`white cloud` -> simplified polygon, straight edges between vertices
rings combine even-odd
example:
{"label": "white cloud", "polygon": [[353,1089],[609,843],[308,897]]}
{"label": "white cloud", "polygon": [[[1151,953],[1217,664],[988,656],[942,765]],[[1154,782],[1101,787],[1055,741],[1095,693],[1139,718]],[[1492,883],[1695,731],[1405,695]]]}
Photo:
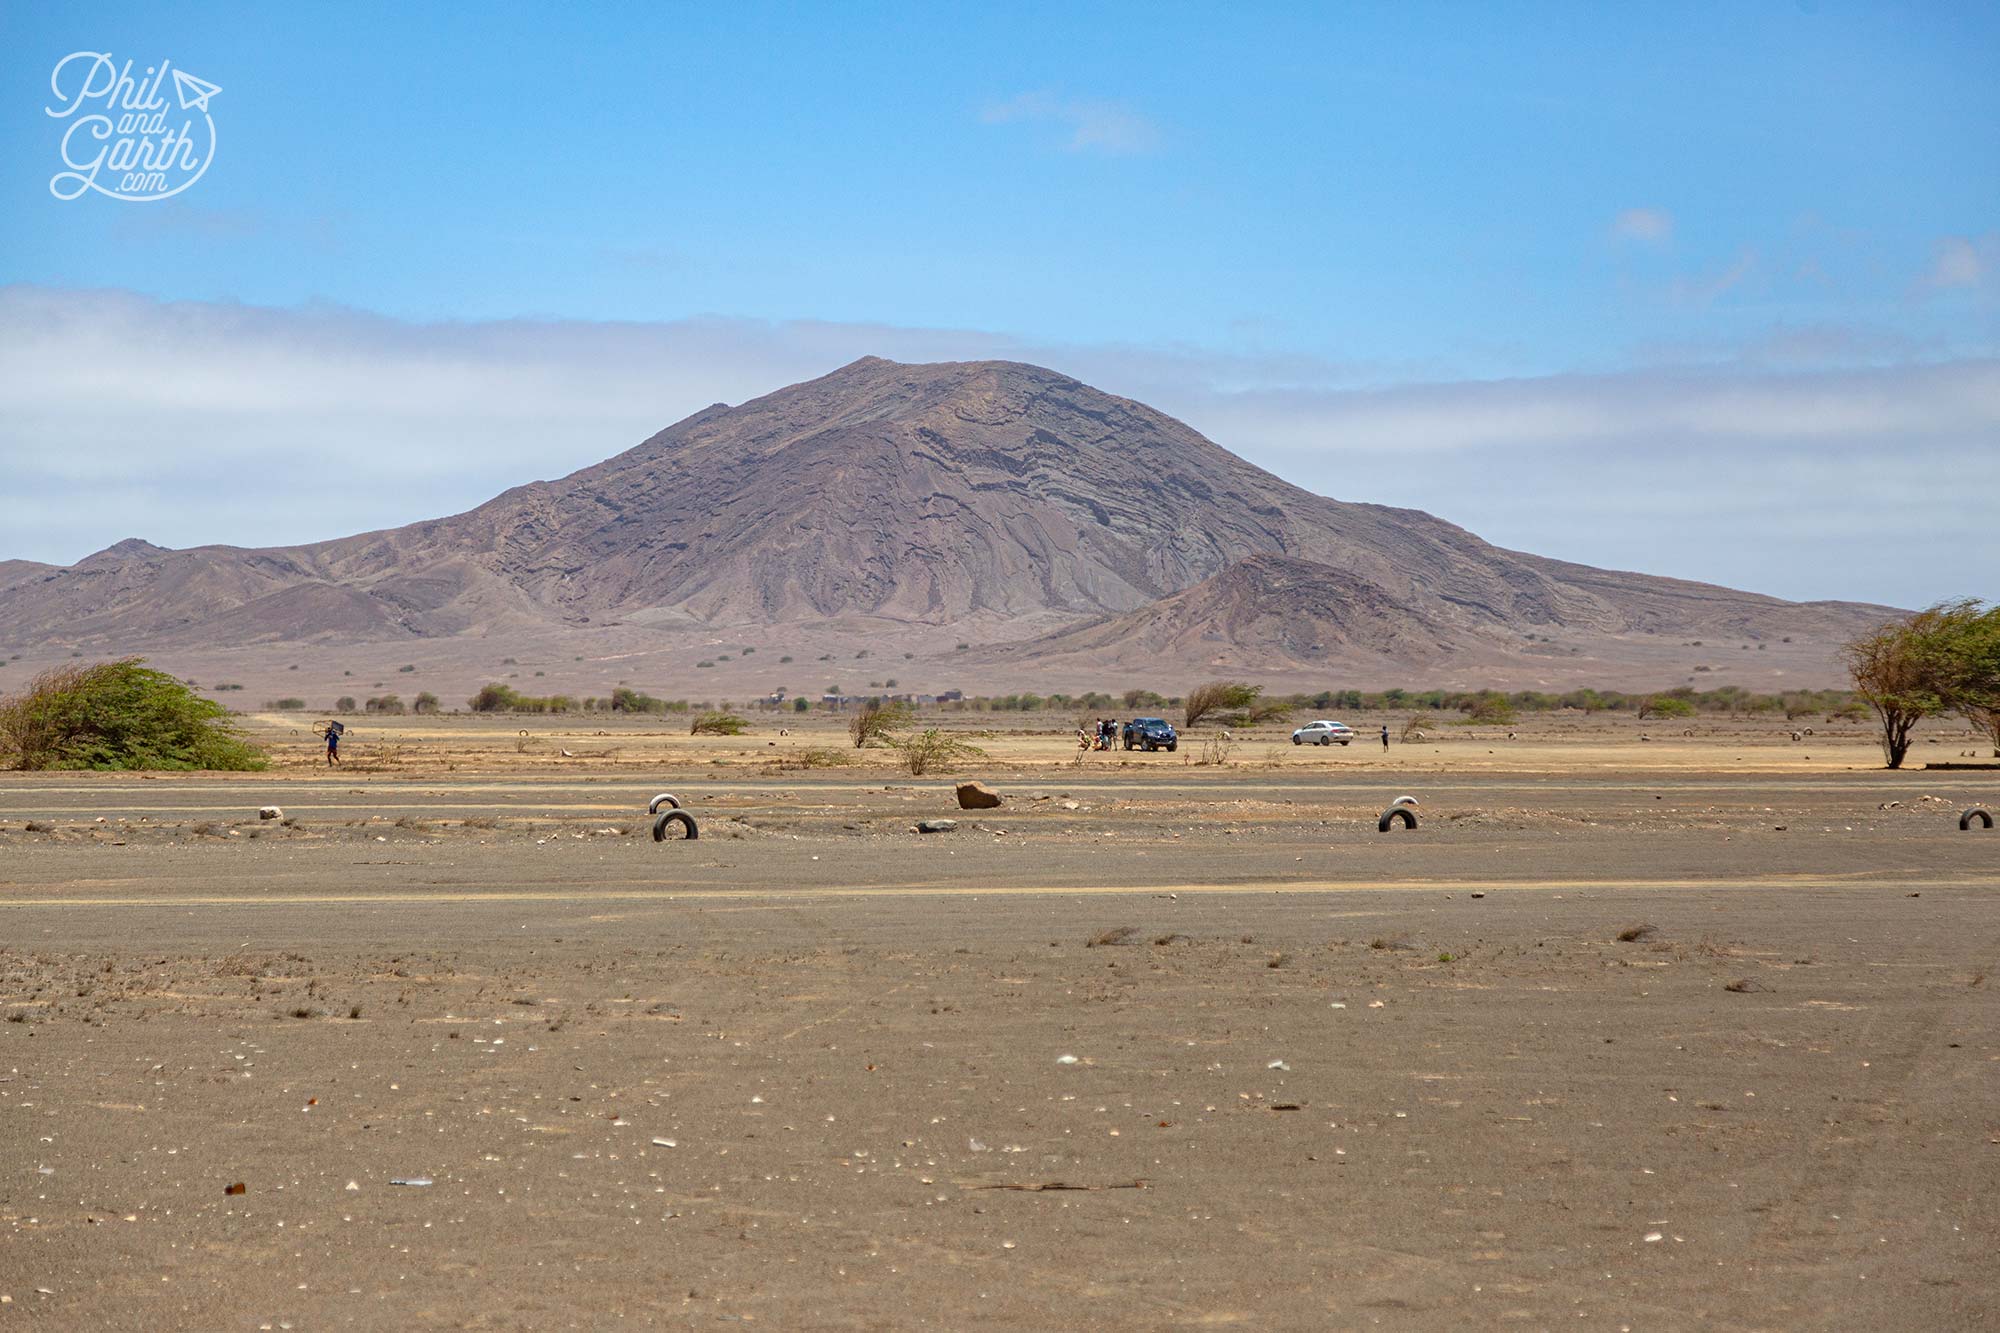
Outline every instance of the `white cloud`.
{"label": "white cloud", "polygon": [[1979,289],[1989,284],[2000,267],[2000,232],[1990,232],[1979,236],[1945,236],[1936,243],[1931,266],[1922,277],[1919,286],[1934,291]]}
{"label": "white cloud", "polygon": [[1067,131],[1063,146],[1070,151],[1091,151],[1115,155],[1148,153],[1158,148],[1161,136],[1157,126],[1122,102],[1099,99],[1064,98],[1048,91],[1032,91],[985,107],[980,115],[983,123],[1053,122]]}
{"label": "white cloud", "polygon": [[1856,597],[1910,605],[1953,594],[2000,595],[2000,508],[1982,477],[2000,433],[2000,360],[1811,372],[1716,368],[1357,388],[1382,372],[1306,356],[1227,356],[1187,347],[1039,344],[982,331],[716,319],[641,324],[535,320],[418,324],[332,307],[288,309],[158,301],[128,293],[9,287],[0,300],[0,555],[67,562],[130,535],[170,545],[296,543],[415,521],[469,508],[510,486],[592,465],[715,400],[739,402],[871,353],[905,361],[1004,358],[1046,364],[1184,419],[1227,448],[1304,486],[1336,497],[1427,509],[1515,549],[1804,597]]}
{"label": "white cloud", "polygon": [[1665,209],[1650,207],[1639,207],[1624,210],[1615,217],[1610,228],[1613,237],[1620,240],[1652,244],[1664,244],[1672,238],[1675,220]]}

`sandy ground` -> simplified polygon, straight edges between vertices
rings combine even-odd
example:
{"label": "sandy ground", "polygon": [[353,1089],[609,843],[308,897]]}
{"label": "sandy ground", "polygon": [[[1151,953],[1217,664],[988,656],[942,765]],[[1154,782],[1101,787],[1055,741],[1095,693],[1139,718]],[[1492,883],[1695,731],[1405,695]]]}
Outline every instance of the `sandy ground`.
{"label": "sandy ground", "polygon": [[[353,769],[225,776],[5,775],[0,787],[0,1328],[595,1328],[755,1323],[774,1328],[1967,1328],[2000,1321],[2000,977],[2000,833],[1958,832],[1958,811],[2000,795],[1995,772],[1881,772],[1860,734],[1793,742],[1781,724],[1637,741],[1638,727],[1458,734],[1438,745],[1303,752],[1251,737],[1221,766],[1121,754],[1074,766],[1061,736],[986,736],[1000,810],[957,812],[946,779],[900,775],[882,759],[836,769],[789,767],[830,733],[696,742],[659,730],[591,737],[449,720],[355,741]],[[652,842],[643,805],[673,789],[702,820],[700,841]],[[1377,834],[1379,809],[1400,793],[1419,797],[1419,829]],[[562,760],[584,738],[618,754]]]}

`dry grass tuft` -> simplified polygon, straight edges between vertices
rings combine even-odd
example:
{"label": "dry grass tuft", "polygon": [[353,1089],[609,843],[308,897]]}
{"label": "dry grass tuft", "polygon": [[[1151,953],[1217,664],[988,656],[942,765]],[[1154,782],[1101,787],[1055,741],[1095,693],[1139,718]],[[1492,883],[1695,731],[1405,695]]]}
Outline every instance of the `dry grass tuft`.
{"label": "dry grass tuft", "polygon": [[1619,942],[1635,942],[1647,939],[1657,933],[1657,927],[1649,923],[1641,923],[1626,927],[1617,933],[1615,938]]}
{"label": "dry grass tuft", "polygon": [[1102,947],[1132,944],[1139,933],[1138,928],[1133,926],[1121,926],[1105,930],[1085,943],[1087,948]]}

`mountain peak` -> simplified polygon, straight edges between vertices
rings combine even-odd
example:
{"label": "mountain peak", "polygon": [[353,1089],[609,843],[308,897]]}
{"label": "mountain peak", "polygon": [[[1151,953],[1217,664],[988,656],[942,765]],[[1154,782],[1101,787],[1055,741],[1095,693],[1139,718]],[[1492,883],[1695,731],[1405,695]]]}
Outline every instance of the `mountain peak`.
{"label": "mountain peak", "polygon": [[826,375],[739,404],[705,408],[620,455],[556,481],[522,485],[467,513],[391,531],[268,552],[212,547],[174,553],[133,538],[53,576],[0,570],[0,619],[21,634],[99,637],[133,649],[164,642],[293,642],[329,631],[382,638],[548,633],[615,624],[642,638],[763,626],[820,627],[878,635],[1021,642],[1070,627],[1098,627],[1022,659],[1111,661],[1115,649],[1135,671],[1229,658],[1245,669],[1318,671],[1341,660],[1432,664],[1474,653],[1507,663],[1559,633],[1614,660],[1654,661],[1626,639],[1639,630],[1767,637],[1767,630],[1836,643],[1873,608],[1803,608],[1727,590],[1592,570],[1499,549],[1432,515],[1317,496],[1245,461],[1175,419],[1042,366],[1003,360],[913,363],[866,355]]}

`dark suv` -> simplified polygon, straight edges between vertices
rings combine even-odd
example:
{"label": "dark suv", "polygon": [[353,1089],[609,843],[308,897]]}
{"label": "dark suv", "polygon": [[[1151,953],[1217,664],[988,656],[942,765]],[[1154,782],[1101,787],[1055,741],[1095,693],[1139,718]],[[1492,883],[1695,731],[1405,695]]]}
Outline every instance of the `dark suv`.
{"label": "dark suv", "polygon": [[1162,749],[1172,752],[1177,748],[1178,738],[1175,729],[1162,718],[1135,718],[1124,723],[1122,730],[1123,749],[1141,748],[1147,751]]}

